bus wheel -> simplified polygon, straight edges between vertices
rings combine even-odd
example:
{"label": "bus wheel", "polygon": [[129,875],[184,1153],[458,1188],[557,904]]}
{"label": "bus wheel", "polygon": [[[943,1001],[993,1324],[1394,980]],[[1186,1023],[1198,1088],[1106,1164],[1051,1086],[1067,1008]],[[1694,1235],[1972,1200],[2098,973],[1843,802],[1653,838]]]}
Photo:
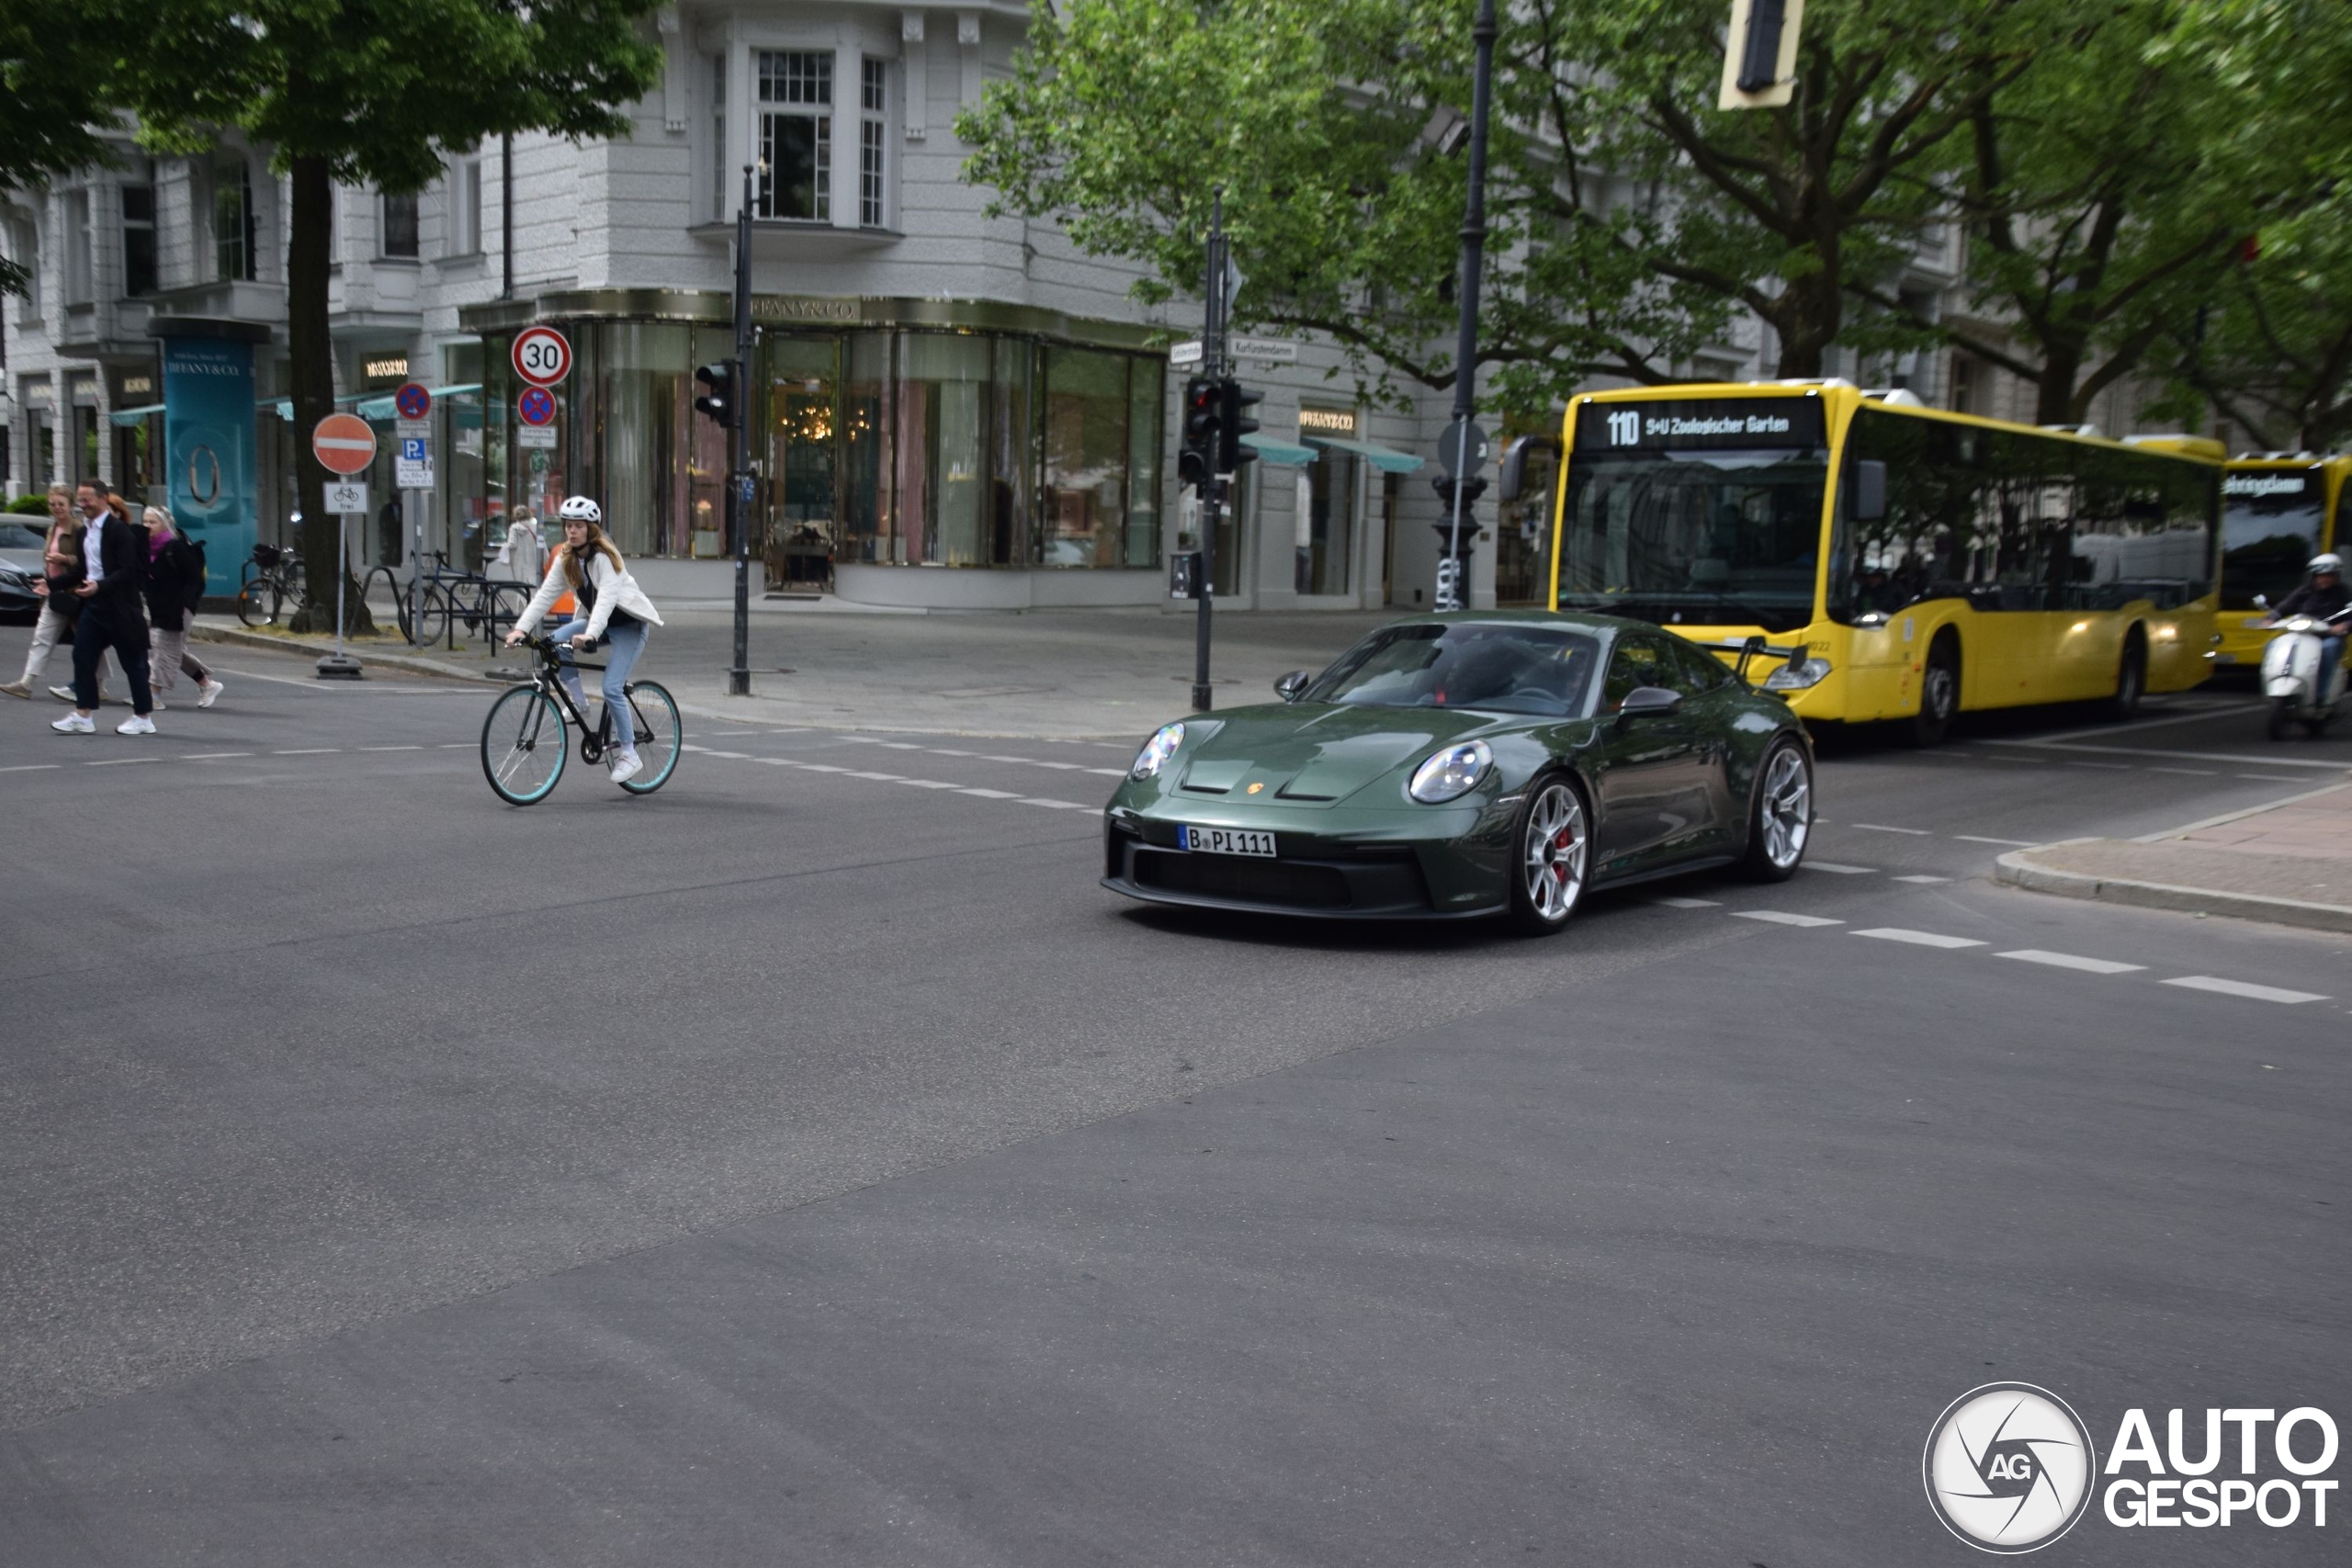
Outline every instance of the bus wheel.
{"label": "bus wheel", "polygon": [[1956,637],[1949,631],[1939,633],[1930,649],[1922,674],[1919,709],[1907,725],[1907,738],[1912,745],[1925,748],[1942,743],[1957,708],[1961,677],[1961,661]]}
{"label": "bus wheel", "polygon": [[2139,710],[2145,688],[2147,656],[2146,645],[2139,629],[2135,626],[2128,635],[2113,695],[2108,705],[2109,717],[2119,722],[2133,718]]}

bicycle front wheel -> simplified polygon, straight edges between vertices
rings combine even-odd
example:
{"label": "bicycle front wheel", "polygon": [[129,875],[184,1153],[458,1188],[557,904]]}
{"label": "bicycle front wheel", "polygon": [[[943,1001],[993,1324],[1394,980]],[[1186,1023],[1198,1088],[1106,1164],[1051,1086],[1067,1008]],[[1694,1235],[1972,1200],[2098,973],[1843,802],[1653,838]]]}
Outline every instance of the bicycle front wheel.
{"label": "bicycle front wheel", "polygon": [[653,681],[631,682],[627,692],[636,745],[644,768],[637,776],[623,783],[620,787],[632,794],[648,795],[659,789],[673,773],[682,748],[682,727],[676,704],[665,688]]}
{"label": "bicycle front wheel", "polygon": [[497,698],[485,720],[481,745],[483,771],[492,788],[503,800],[515,807],[535,804],[549,795],[562,773],[567,755],[567,732],[560,709],[554,699],[532,685],[511,689]]}
{"label": "bicycle front wheel", "polygon": [[412,640],[415,646],[426,647],[440,641],[447,628],[449,609],[447,599],[438,588],[428,585],[423,590],[417,607]]}
{"label": "bicycle front wheel", "polygon": [[274,583],[265,578],[255,578],[243,585],[237,595],[236,609],[240,620],[247,626],[258,627],[269,625],[275,620],[277,608],[277,596]]}

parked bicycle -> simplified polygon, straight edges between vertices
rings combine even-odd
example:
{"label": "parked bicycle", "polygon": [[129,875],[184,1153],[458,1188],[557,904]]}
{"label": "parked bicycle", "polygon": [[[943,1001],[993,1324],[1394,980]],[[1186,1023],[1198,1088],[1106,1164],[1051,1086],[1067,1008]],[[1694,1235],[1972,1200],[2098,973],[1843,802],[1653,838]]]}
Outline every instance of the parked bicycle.
{"label": "parked bicycle", "polygon": [[477,636],[492,642],[515,623],[530,599],[530,589],[522,583],[491,579],[482,574],[450,568],[447,552],[434,551],[427,557],[434,564],[419,584],[401,585],[397,611],[402,634],[413,645],[425,646],[447,637],[454,646],[456,627],[462,624],[469,639]]}
{"label": "parked bicycle", "polygon": [[[582,761],[593,766],[613,745],[614,712],[607,707],[594,733],[560,677],[564,665],[554,639],[533,635],[525,640],[537,656],[537,666],[528,682],[501,694],[486,716],[481,742],[483,771],[492,791],[510,805],[529,806],[548,797],[561,776],[568,758],[567,726],[579,728]],[[618,787],[634,795],[650,795],[662,786],[673,773],[681,750],[681,723],[676,704],[665,688],[651,681],[635,681],[624,688],[635,744],[645,767]],[[574,662],[575,671],[601,671],[605,666]]]}
{"label": "parked bicycle", "polygon": [[257,542],[246,565],[251,574],[242,582],[236,600],[237,615],[244,625],[256,627],[274,624],[288,610],[300,607],[305,596],[305,573],[302,560],[297,550]]}

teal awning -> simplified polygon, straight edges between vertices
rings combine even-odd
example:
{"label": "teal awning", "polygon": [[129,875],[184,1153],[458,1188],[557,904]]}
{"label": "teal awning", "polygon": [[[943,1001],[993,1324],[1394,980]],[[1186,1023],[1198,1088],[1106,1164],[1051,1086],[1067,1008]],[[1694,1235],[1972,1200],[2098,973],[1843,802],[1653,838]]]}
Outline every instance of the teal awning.
{"label": "teal awning", "polygon": [[112,411],[108,416],[109,422],[117,425],[128,426],[142,423],[149,418],[163,412],[165,405],[160,403]]}
{"label": "teal awning", "polygon": [[[397,418],[398,412],[392,393],[359,400],[355,412],[361,417],[372,421],[391,421]],[[437,400],[447,397],[478,392],[482,389],[479,383],[428,388],[431,397]]]}
{"label": "teal awning", "polygon": [[1418,456],[1363,442],[1306,433],[1301,439],[1327,447],[1347,452],[1364,459],[1385,473],[1412,474],[1424,466],[1425,459]]}
{"label": "teal awning", "polygon": [[[281,420],[291,422],[294,417],[293,405],[291,398],[281,398],[273,400],[264,400],[256,404],[257,410],[273,410]],[[336,405],[345,406],[355,404],[360,400],[357,394],[337,396],[334,401]]]}
{"label": "teal awning", "polygon": [[1253,448],[1263,460],[1279,465],[1296,467],[1311,466],[1317,459],[1317,454],[1310,448],[1280,442],[1261,434],[1251,434],[1240,436],[1242,443]]}

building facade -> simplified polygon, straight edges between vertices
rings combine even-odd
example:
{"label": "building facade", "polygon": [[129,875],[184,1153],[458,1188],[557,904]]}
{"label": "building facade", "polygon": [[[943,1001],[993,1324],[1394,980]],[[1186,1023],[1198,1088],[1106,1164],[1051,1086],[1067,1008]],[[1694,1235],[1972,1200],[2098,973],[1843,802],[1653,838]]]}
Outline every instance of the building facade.
{"label": "building facade", "polygon": [[[544,516],[574,491],[600,498],[620,547],[670,595],[724,597],[724,435],[694,410],[695,368],[729,355],[733,222],[750,164],[755,344],[749,377],[754,543],[775,591],[822,589],[874,604],[981,608],[1168,604],[1166,559],[1204,532],[1172,470],[1179,389],[1165,344],[1197,333],[1198,305],[1138,306],[1130,269],[1081,256],[1054,226],[985,214],[987,193],[963,182],[955,116],[1011,64],[1027,14],[1012,0],[956,8],[749,0],[666,7],[654,21],[665,68],[626,139],[581,146],[528,135],[451,161],[442,180],[416,197],[336,191],[331,313],[339,404],[378,424],[383,454],[367,478],[377,511],[349,547],[362,565],[424,549],[478,565],[520,512]],[[207,541],[217,575],[288,533],[300,439],[286,393],[286,188],[263,149],[230,138],[201,158],[140,154],[0,207],[0,243],[38,279],[28,297],[6,302],[5,471],[10,495],[95,471],[129,494],[165,499]],[[1335,352],[1306,343],[1294,363],[1240,367],[1267,397],[1233,513],[1216,524],[1216,592],[1229,608],[1425,607],[1434,588],[1442,516],[1424,463],[1451,412],[1442,393],[1402,412],[1357,404]],[[1477,509],[1472,603],[1539,601],[1550,520],[1541,503]],[[547,425],[526,424],[508,353],[516,332],[541,323],[565,332],[575,355]],[[1983,412],[2002,412],[1993,382],[1944,357],[1840,369]],[[430,489],[396,491],[392,389],[412,379],[432,389]],[[1693,373],[1753,376],[1774,346],[1754,323]],[[1914,283],[1940,297],[1957,285],[1957,239],[1945,255],[1923,246]]]}

